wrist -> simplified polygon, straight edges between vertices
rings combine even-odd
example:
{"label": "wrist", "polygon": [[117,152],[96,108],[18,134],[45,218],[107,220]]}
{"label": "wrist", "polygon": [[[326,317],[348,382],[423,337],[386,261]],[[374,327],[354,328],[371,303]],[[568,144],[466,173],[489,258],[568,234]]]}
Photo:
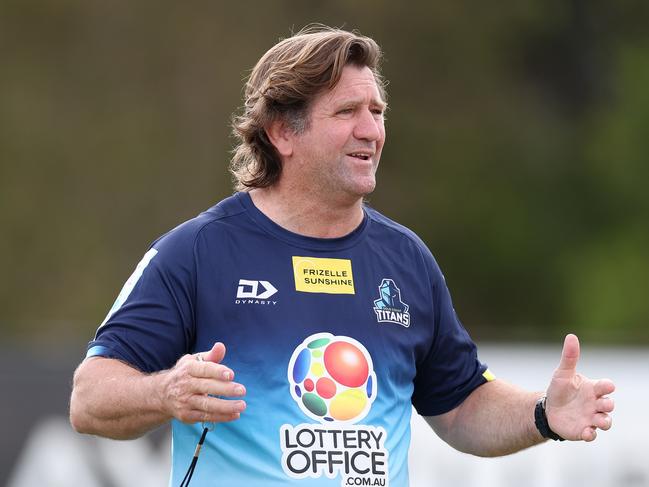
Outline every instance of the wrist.
{"label": "wrist", "polygon": [[546,396],[544,395],[536,401],[534,412],[534,416],[536,428],[543,438],[550,439],[557,441],[564,441],[564,438],[563,438],[552,430],[549,425],[546,413]]}
{"label": "wrist", "polygon": [[165,370],[147,376],[148,382],[148,387],[144,388],[149,400],[148,408],[153,412],[159,415],[163,421],[169,420],[173,418],[173,412],[170,408],[170,402],[166,399],[169,386],[169,371]]}

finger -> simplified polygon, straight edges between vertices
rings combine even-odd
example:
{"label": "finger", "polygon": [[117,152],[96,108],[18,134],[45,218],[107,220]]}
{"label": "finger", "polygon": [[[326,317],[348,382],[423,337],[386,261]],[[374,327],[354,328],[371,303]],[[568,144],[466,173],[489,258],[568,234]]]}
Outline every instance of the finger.
{"label": "finger", "polygon": [[612,417],[605,413],[596,413],[593,418],[593,425],[598,428],[605,431],[611,428],[612,424]]}
{"label": "finger", "polygon": [[203,395],[207,395],[233,397],[240,397],[246,395],[246,388],[241,384],[233,382],[225,382],[221,380],[205,379],[198,379],[196,382],[196,388],[195,393]]}
{"label": "finger", "polygon": [[225,357],[226,349],[224,344],[220,342],[216,342],[213,346],[211,350],[202,354],[203,360],[209,362],[220,363],[223,359]]}
{"label": "finger", "polygon": [[187,424],[202,422],[209,422],[213,423],[222,422],[228,422],[236,420],[240,418],[240,413],[220,414],[210,414],[203,411],[197,410],[192,410],[187,413],[180,418],[179,419],[184,423],[189,423]]}
{"label": "finger", "polygon": [[615,406],[614,401],[613,399],[606,397],[602,397],[596,401],[596,410],[599,412],[603,412],[608,413],[613,411]]}
{"label": "finger", "polygon": [[190,372],[192,376],[200,378],[224,380],[227,381],[231,381],[234,377],[234,372],[229,368],[223,365],[205,361],[201,362],[195,361],[189,366],[191,367]]}
{"label": "finger", "polygon": [[607,379],[600,379],[595,383],[594,387],[594,391],[595,395],[599,397],[604,395],[611,394],[615,389],[615,385],[611,380]]}
{"label": "finger", "polygon": [[217,398],[205,395],[193,395],[189,401],[189,410],[198,410],[211,415],[223,414],[227,415],[235,413],[242,413],[246,408],[246,403],[242,400],[232,400]]}
{"label": "finger", "polygon": [[581,434],[581,438],[583,441],[590,442],[596,439],[597,435],[596,428],[592,427],[588,427],[583,430]]}
{"label": "finger", "polygon": [[233,413],[231,414],[208,414],[204,415],[203,423],[211,423],[228,422],[240,419],[241,416],[240,413]]}
{"label": "finger", "polygon": [[572,334],[568,334],[565,338],[560,363],[557,370],[568,371],[575,371],[580,354],[580,348],[579,341],[576,335]]}

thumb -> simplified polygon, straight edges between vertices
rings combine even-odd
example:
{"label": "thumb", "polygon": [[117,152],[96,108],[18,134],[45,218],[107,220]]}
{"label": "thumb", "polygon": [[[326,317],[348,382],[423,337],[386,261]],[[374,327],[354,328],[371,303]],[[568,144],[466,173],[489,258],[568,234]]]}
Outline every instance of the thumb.
{"label": "thumb", "polygon": [[575,371],[580,355],[580,344],[577,336],[573,334],[568,334],[565,338],[562,353],[561,360],[557,370],[566,371]]}
{"label": "thumb", "polygon": [[207,361],[216,363],[220,363],[223,359],[225,357],[226,349],[224,344],[220,342],[216,342],[211,349],[207,352],[202,353],[202,357],[204,361]]}

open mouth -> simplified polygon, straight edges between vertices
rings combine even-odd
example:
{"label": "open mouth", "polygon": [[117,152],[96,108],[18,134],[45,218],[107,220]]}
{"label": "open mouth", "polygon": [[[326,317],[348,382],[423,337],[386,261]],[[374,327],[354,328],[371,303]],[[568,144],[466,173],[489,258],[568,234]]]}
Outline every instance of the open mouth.
{"label": "open mouth", "polygon": [[355,158],[366,161],[370,159],[371,156],[369,154],[361,153],[350,153],[349,156]]}

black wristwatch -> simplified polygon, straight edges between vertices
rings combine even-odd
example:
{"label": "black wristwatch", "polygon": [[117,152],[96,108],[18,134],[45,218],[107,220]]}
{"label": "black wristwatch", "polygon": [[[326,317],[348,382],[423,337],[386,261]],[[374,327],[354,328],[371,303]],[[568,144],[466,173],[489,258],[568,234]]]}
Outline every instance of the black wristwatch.
{"label": "black wristwatch", "polygon": [[551,429],[548,423],[546,412],[546,396],[542,396],[536,403],[534,414],[535,420],[535,424],[542,437],[553,440],[558,441],[564,441],[564,439],[553,431]]}

